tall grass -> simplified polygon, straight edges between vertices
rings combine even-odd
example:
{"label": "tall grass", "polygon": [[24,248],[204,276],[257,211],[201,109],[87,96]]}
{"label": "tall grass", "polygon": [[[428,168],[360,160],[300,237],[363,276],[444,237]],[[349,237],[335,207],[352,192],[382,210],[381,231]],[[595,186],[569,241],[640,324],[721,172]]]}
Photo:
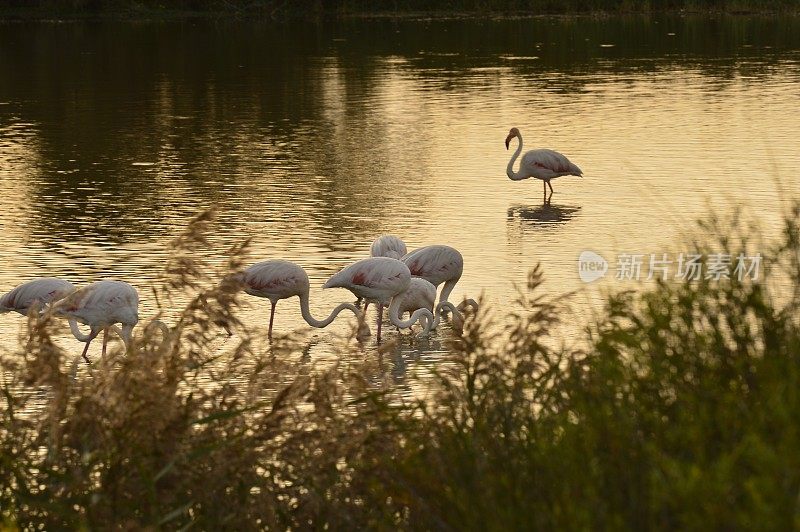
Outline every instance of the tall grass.
{"label": "tall grass", "polygon": [[[469,319],[462,335],[449,342],[450,360],[441,366],[429,397],[406,405],[368,384],[365,368],[340,366],[301,375],[286,362],[299,347],[288,341],[280,350],[264,350],[245,325],[236,322],[237,287],[224,281],[227,271],[211,273],[191,258],[205,246],[202,236],[211,216],[201,215],[178,242],[180,249],[159,292],[161,302],[178,290],[191,297],[169,340],[154,328],[145,328],[128,354],[118,353],[88,369],[51,341],[52,319],[30,320],[19,352],[0,356],[3,398],[0,404],[0,511],[7,529],[91,528],[300,529],[432,529],[436,530],[754,528],[784,529],[798,527],[800,480],[800,332],[797,309],[800,282],[800,207],[787,216],[780,244],[761,251],[766,266],[758,280],[661,283],[651,289],[609,296],[604,313],[587,326],[584,348],[561,346],[550,334],[569,312],[558,299],[542,294],[542,272],[535,269],[504,334],[493,333],[492,319],[485,311]],[[753,253],[746,228],[732,229],[716,223],[707,226],[697,250]],[[234,325],[238,345],[219,355],[210,343],[221,318]],[[229,271],[240,269],[246,247],[230,250]]]}

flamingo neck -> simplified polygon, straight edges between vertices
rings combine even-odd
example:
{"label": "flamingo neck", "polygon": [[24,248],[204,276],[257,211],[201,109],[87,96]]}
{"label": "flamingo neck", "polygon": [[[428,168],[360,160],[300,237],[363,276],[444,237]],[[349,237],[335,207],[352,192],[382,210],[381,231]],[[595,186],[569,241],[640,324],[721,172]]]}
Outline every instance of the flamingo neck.
{"label": "flamingo neck", "polygon": [[[168,345],[172,342],[173,334],[172,330],[166,324],[161,321],[157,319],[152,319],[145,327],[145,331],[144,333],[146,336],[153,327],[158,328],[161,332],[163,337],[162,341],[162,345]],[[120,337],[122,331],[119,331]]]}
{"label": "flamingo neck", "polygon": [[84,343],[89,341],[92,339],[91,335],[87,335],[82,333],[79,328],[77,322],[74,318],[69,318],[68,321],[71,331],[74,337],[79,341]]}
{"label": "flamingo neck", "polygon": [[409,328],[418,321],[423,321],[424,330],[420,336],[427,335],[434,326],[434,317],[432,312],[425,308],[418,309],[413,313],[409,319],[404,321],[399,318],[399,309],[401,302],[401,297],[395,296],[392,300],[389,307],[389,318],[392,324],[400,328]]}
{"label": "flamingo neck", "polygon": [[470,298],[471,299],[466,299],[460,303],[457,307],[458,310],[463,313],[463,312],[467,307],[471,307],[473,312],[477,312],[479,308],[478,304],[475,300]]}
{"label": "flamingo neck", "polygon": [[135,324],[123,324],[121,329],[114,325],[106,329],[114,332],[119,335],[125,345],[127,351],[130,347],[132,339],[132,330]]}
{"label": "flamingo neck", "polygon": [[157,319],[153,319],[147,326],[155,326],[161,331],[165,338],[171,337],[172,333],[171,329],[163,322]]}
{"label": "flamingo neck", "polygon": [[447,302],[456,284],[460,278],[461,277],[454,279],[448,279],[443,286],[441,294],[440,293],[439,303]]}
{"label": "flamingo neck", "polygon": [[519,140],[518,146],[512,157],[509,162],[507,168],[507,176],[512,180],[520,180],[524,178],[519,173],[515,173],[513,167],[522,150],[523,144],[523,140],[521,134],[518,134],[517,137]]}
{"label": "flamingo neck", "polygon": [[360,312],[353,304],[347,303],[342,303],[335,308],[328,317],[323,320],[318,320],[311,315],[309,304],[309,295],[307,291],[300,296],[301,312],[303,317],[307,323],[313,327],[319,328],[323,328],[327,326],[345,309],[352,311],[358,319]]}
{"label": "flamingo neck", "polygon": [[443,301],[437,305],[434,324],[432,328],[437,328],[444,313],[444,308],[447,308],[452,314],[453,326],[459,330],[463,329],[464,320],[462,315],[456,307],[450,301]]}
{"label": "flamingo neck", "polygon": [[[132,330],[135,324],[123,324],[121,328],[114,325],[105,328],[106,331],[114,332],[116,334],[122,339],[127,349],[130,345],[132,338]],[[68,318],[70,329],[73,335],[78,341],[86,343],[94,339],[96,335],[90,334],[83,334],[80,329],[77,322],[74,318]],[[100,326],[96,328],[92,327],[92,333],[101,330]],[[154,320],[163,327],[167,327],[164,324],[157,320]]]}

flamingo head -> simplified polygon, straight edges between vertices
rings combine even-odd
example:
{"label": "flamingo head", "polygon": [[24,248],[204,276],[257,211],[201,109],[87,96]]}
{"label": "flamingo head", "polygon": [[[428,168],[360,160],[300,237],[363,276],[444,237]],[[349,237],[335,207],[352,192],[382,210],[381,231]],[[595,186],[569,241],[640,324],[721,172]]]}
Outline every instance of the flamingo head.
{"label": "flamingo head", "polygon": [[519,130],[515,127],[512,127],[510,130],[508,135],[505,140],[505,144],[507,149],[509,148],[509,144],[511,140],[512,139],[519,136],[520,134]]}
{"label": "flamingo head", "polygon": [[359,319],[356,336],[357,340],[363,340],[369,338],[371,332],[369,327],[365,320],[362,314]]}

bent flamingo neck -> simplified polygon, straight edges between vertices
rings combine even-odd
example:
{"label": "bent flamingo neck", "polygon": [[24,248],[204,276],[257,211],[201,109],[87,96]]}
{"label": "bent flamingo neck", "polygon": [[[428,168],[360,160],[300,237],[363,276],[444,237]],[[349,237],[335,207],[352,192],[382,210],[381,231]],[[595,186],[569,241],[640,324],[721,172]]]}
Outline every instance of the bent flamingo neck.
{"label": "bent flamingo neck", "polygon": [[309,295],[307,291],[299,296],[300,298],[301,314],[306,322],[313,327],[320,328],[326,327],[344,310],[350,310],[358,319],[360,316],[360,312],[353,304],[347,303],[343,303],[334,308],[330,315],[326,318],[322,320],[318,320],[311,315],[309,304]]}
{"label": "bent flamingo neck", "polygon": [[73,335],[78,341],[85,343],[89,341],[93,338],[91,334],[87,335],[82,333],[79,328],[77,322],[74,318],[69,318],[68,321],[70,328]]}
{"label": "bent flamingo neck", "polygon": [[409,319],[404,321],[399,318],[399,309],[401,302],[401,298],[397,296],[393,297],[389,307],[389,317],[392,324],[400,328],[409,328],[418,321],[424,320],[423,324],[424,328],[423,332],[421,336],[427,335],[434,325],[434,317],[432,312],[426,308],[418,309],[413,313]]}
{"label": "bent flamingo neck", "polygon": [[463,316],[455,306],[450,301],[443,301],[438,304],[436,308],[435,318],[433,328],[437,328],[441,321],[445,307],[452,313],[453,326],[459,330],[463,329],[463,325],[464,321]]}
{"label": "bent flamingo neck", "polygon": [[523,144],[523,140],[521,134],[516,134],[519,141],[518,146],[508,164],[507,169],[507,176],[512,180],[520,180],[524,178],[520,169],[520,173],[515,173],[513,167],[522,150]]}

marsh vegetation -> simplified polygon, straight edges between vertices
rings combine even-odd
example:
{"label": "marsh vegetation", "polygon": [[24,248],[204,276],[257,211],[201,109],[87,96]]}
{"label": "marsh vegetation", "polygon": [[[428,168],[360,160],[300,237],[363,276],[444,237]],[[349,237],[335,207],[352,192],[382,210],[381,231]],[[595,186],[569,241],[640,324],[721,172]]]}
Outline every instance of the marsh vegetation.
{"label": "marsh vegetation", "polygon": [[[143,324],[130,350],[86,366],[52,340],[53,317],[29,318],[18,351],[1,353],[2,395],[0,402],[0,506],[5,529],[113,528],[218,529],[345,529],[382,528],[458,530],[645,528],[791,528],[797,524],[800,483],[800,327],[797,310],[800,281],[800,205],[787,216],[779,243],[763,253],[765,267],[758,279],[669,283],[608,296],[605,311],[588,324],[582,345],[564,345],[550,334],[569,314],[568,300],[545,293],[542,272],[534,269],[503,332],[495,332],[491,310],[469,317],[462,336],[454,336],[428,396],[415,401],[399,401],[392,391],[369,383],[376,360],[300,372],[291,362],[298,347],[289,337],[267,348],[237,319],[238,291],[225,278],[242,267],[247,244],[225,251],[230,260],[223,271],[211,271],[195,258],[208,244],[203,236],[213,222],[210,213],[197,218],[175,243],[176,250],[156,291],[163,305],[178,293],[190,296],[169,337]],[[748,226],[712,221],[696,243],[698,252],[753,253],[754,239]],[[223,319],[236,330],[236,345],[224,352],[208,348]],[[341,350],[356,349],[354,338],[341,338]]]}

